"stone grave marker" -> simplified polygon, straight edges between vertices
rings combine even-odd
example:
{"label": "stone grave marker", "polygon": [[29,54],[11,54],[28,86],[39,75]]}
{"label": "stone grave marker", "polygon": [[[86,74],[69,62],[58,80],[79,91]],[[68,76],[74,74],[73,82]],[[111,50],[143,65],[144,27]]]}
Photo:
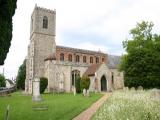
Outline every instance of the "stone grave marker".
{"label": "stone grave marker", "polygon": [[135,87],[132,87],[129,89],[135,91]]}
{"label": "stone grave marker", "polygon": [[142,86],[138,86],[137,90],[138,89],[139,90],[143,90],[143,87]]}
{"label": "stone grave marker", "polygon": [[40,79],[39,78],[35,78],[33,82],[33,92],[32,101],[41,101],[40,90]]}
{"label": "stone grave marker", "polygon": [[86,89],[83,89],[83,96],[86,96]]}
{"label": "stone grave marker", "polygon": [[76,88],[74,86],[74,92],[73,90],[74,93],[74,97],[76,94]]}
{"label": "stone grave marker", "polygon": [[88,96],[89,98],[90,94],[89,88],[86,92],[86,96]]}

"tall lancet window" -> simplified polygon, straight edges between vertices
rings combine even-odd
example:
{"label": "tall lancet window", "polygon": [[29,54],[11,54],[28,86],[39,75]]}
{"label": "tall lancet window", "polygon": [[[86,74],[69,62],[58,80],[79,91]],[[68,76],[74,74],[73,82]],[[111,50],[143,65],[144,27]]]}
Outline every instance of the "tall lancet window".
{"label": "tall lancet window", "polygon": [[33,18],[31,18],[31,30],[33,30]]}
{"label": "tall lancet window", "polygon": [[43,18],[43,28],[47,29],[48,27],[48,19],[45,15]]}
{"label": "tall lancet window", "polygon": [[64,61],[64,54],[62,52],[60,55],[60,61]]}

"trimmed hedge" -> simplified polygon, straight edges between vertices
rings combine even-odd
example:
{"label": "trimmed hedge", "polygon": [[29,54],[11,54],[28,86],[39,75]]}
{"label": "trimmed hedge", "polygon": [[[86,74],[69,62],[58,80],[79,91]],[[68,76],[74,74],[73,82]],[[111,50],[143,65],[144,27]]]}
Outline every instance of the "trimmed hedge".
{"label": "trimmed hedge", "polygon": [[40,80],[40,93],[44,93],[44,92],[48,85],[48,79],[44,77],[41,77]]}
{"label": "trimmed hedge", "polygon": [[81,77],[78,76],[76,79],[75,83],[76,87],[76,93],[81,93],[81,87],[80,83],[81,81]]}

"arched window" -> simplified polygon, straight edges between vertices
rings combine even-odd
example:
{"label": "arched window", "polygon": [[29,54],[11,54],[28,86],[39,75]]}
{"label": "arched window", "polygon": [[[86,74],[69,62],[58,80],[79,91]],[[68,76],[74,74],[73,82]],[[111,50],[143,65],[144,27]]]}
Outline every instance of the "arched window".
{"label": "arched window", "polygon": [[86,63],[86,56],[83,56],[83,62]]}
{"label": "arched window", "polygon": [[104,58],[102,58],[102,62],[104,62]]}
{"label": "arched window", "polygon": [[80,77],[80,71],[78,70],[73,70],[72,73],[72,84],[74,87],[76,79],[78,77]]}
{"label": "arched window", "polygon": [[64,61],[64,54],[62,52],[60,55],[60,61]]}
{"label": "arched window", "polygon": [[93,57],[90,57],[90,63],[93,63]]}
{"label": "arched window", "polygon": [[113,85],[114,83],[114,74],[115,73],[111,72],[111,79]]}
{"label": "arched window", "polygon": [[76,62],[79,62],[79,55],[76,55]]}
{"label": "arched window", "polygon": [[33,30],[33,18],[31,18],[31,30]]}
{"label": "arched window", "polygon": [[70,53],[68,56],[68,61],[72,62],[72,55]]}
{"label": "arched window", "polygon": [[99,63],[99,59],[100,58],[96,57],[96,63]]}
{"label": "arched window", "polygon": [[47,29],[48,27],[48,19],[45,15],[43,18],[43,28]]}

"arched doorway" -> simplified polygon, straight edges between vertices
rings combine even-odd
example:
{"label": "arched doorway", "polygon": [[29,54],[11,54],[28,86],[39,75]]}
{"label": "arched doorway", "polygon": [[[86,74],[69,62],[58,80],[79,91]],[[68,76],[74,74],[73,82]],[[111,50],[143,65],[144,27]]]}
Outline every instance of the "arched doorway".
{"label": "arched doorway", "polygon": [[101,91],[107,91],[107,84],[106,77],[103,75],[101,79]]}

